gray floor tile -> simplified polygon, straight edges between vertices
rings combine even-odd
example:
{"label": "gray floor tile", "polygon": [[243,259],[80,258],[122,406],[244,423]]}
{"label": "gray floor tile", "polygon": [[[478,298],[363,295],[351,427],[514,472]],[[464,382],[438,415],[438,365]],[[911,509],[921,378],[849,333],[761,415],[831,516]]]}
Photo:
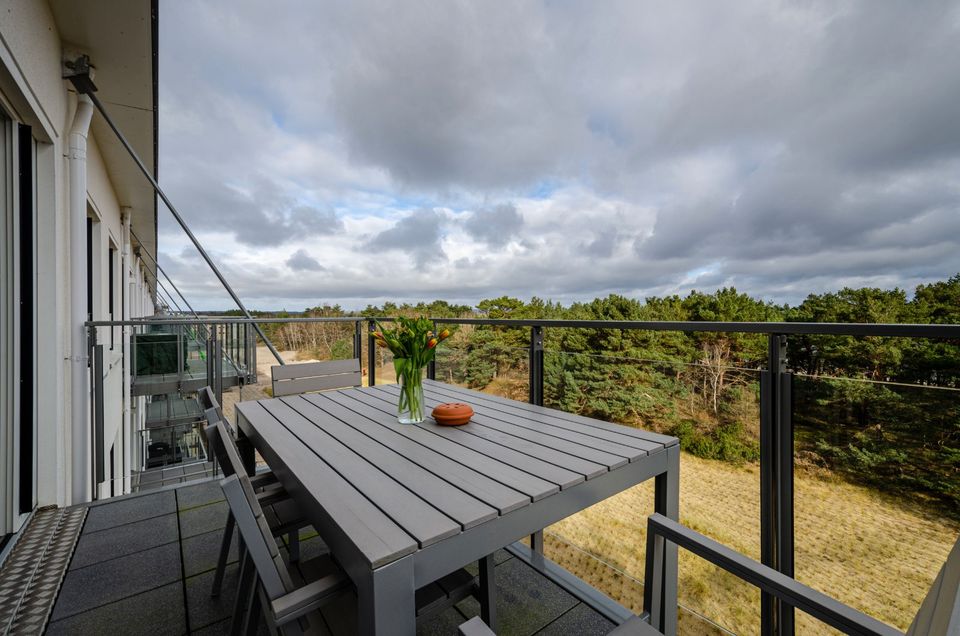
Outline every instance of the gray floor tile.
{"label": "gray floor tile", "polygon": [[[188,577],[214,569],[218,560],[223,533],[222,529],[183,539],[182,544],[185,575]],[[231,548],[228,559],[228,563],[234,563],[238,560],[237,545],[237,532],[234,531],[231,542]]]}
{"label": "gray floor tile", "polygon": [[511,553],[504,549],[498,549],[494,554],[494,560],[496,565],[499,565],[515,557]]}
{"label": "gray floor tile", "polygon": [[571,634],[586,636],[602,636],[607,634],[616,626],[587,605],[580,603],[542,630],[537,632],[537,636],[567,636]]}
{"label": "gray floor tile", "polygon": [[172,490],[159,493],[133,497],[90,507],[83,533],[94,532],[121,525],[176,512],[175,494]]}
{"label": "gray floor tile", "polygon": [[220,595],[215,598],[210,595],[214,575],[213,571],[186,579],[186,593],[188,614],[191,630],[195,630],[201,627],[211,625],[231,616],[238,586],[238,565],[234,564],[226,568]]}
{"label": "gray floor tile", "polygon": [[355,592],[351,591],[342,595],[323,608],[321,612],[328,628],[333,636],[346,636],[356,634],[358,630],[357,617],[357,598]]}
{"label": "gray floor tile", "polygon": [[418,636],[455,636],[459,625],[466,621],[462,614],[453,606],[437,616],[427,621],[417,623],[417,632]]}
{"label": "gray floor tile", "polygon": [[219,502],[185,510],[179,513],[180,521],[181,537],[185,538],[224,528],[228,507],[225,501]]}
{"label": "gray floor tile", "polygon": [[177,516],[172,514],[162,516],[122,525],[95,532],[87,532],[80,537],[69,569],[83,567],[106,560],[135,553],[178,540]]}
{"label": "gray floor tile", "polygon": [[[546,626],[577,604],[577,600],[558,586],[544,578],[518,559],[513,558],[496,567],[498,634],[502,636],[530,636]],[[479,614],[479,604],[472,596],[458,604],[458,607],[468,618]]]}
{"label": "gray floor tile", "polygon": [[180,550],[176,542],[67,572],[53,612],[52,621],[78,613],[179,580],[181,576]]}
{"label": "gray floor tile", "polygon": [[93,609],[49,624],[46,633],[52,636],[66,635],[75,636],[100,636],[104,634],[173,635],[186,633],[186,626],[181,583],[178,581],[153,590]]}
{"label": "gray floor tile", "polygon": [[217,623],[203,627],[203,628],[191,630],[191,636],[228,636],[230,632],[230,626],[231,622],[229,618]]}
{"label": "gray floor tile", "polygon": [[224,500],[224,496],[220,484],[219,480],[212,480],[203,482],[196,485],[191,485],[176,489],[178,509],[183,510],[207,504]]}

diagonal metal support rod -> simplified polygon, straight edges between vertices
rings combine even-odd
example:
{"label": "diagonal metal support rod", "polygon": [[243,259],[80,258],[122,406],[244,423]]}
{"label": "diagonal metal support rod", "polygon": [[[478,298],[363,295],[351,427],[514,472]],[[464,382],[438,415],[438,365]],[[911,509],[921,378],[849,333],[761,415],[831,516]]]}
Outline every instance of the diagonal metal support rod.
{"label": "diagonal metal support rod", "polygon": [[[210,268],[246,318],[253,321],[253,318],[213,261],[207,253],[155,179],[110,117],[91,88],[80,82],[73,81],[77,90],[87,95],[149,182],[157,194],[162,200]],[[267,337],[258,323],[252,322],[253,327],[280,365],[285,365],[284,361],[272,343]]]}
{"label": "diagonal metal support rod", "polygon": [[[183,301],[195,318],[199,320],[199,316],[184,295],[179,289],[172,279],[160,265],[158,261],[144,245],[131,228],[130,233],[133,237],[138,242],[141,253],[147,255],[157,268],[158,270],[170,284],[174,290]],[[159,277],[157,281],[159,284]]]}

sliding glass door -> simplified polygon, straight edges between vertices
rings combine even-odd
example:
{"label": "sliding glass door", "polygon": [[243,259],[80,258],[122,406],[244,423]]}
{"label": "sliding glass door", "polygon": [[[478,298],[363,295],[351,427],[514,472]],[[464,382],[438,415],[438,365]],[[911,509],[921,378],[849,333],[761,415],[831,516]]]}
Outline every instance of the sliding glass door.
{"label": "sliding glass door", "polygon": [[18,124],[0,112],[0,206],[3,214],[0,226],[0,324],[0,538],[17,531],[36,504],[37,435],[36,404],[37,371],[35,363],[36,357],[36,151],[30,128]]}

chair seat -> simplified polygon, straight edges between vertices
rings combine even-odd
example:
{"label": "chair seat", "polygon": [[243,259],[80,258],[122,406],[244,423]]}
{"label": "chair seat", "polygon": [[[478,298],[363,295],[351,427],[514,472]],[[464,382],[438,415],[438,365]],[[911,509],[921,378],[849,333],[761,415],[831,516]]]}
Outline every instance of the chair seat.
{"label": "chair seat", "polygon": [[611,636],[661,636],[660,632],[643,619],[638,616],[633,616],[617,627],[608,634]]}

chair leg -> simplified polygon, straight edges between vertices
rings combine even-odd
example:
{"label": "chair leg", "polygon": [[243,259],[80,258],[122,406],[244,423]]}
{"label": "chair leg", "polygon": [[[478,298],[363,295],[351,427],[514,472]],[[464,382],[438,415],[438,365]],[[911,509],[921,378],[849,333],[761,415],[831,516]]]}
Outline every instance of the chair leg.
{"label": "chair leg", "polygon": [[289,559],[291,563],[295,563],[299,561],[300,557],[300,550],[299,529],[293,531],[288,534],[289,552]]}
{"label": "chair leg", "polygon": [[245,611],[247,607],[249,595],[255,594],[256,576],[255,568],[251,558],[246,554],[242,552],[239,579],[230,630],[230,634],[235,635],[241,633],[241,629],[244,624],[243,620]]}
{"label": "chair leg", "polygon": [[490,554],[479,560],[479,598],[481,609],[481,618],[488,627],[495,632],[497,628],[496,621],[496,599],[495,568],[494,555]]}
{"label": "chair leg", "polygon": [[259,589],[259,585],[255,582],[250,594],[244,624],[243,633],[247,636],[255,636],[258,630],[261,611],[261,606]]}
{"label": "chair leg", "polygon": [[229,554],[235,523],[232,513],[228,511],[228,515],[224,529],[218,560],[211,593],[211,597],[218,597],[221,591],[222,583]]}

